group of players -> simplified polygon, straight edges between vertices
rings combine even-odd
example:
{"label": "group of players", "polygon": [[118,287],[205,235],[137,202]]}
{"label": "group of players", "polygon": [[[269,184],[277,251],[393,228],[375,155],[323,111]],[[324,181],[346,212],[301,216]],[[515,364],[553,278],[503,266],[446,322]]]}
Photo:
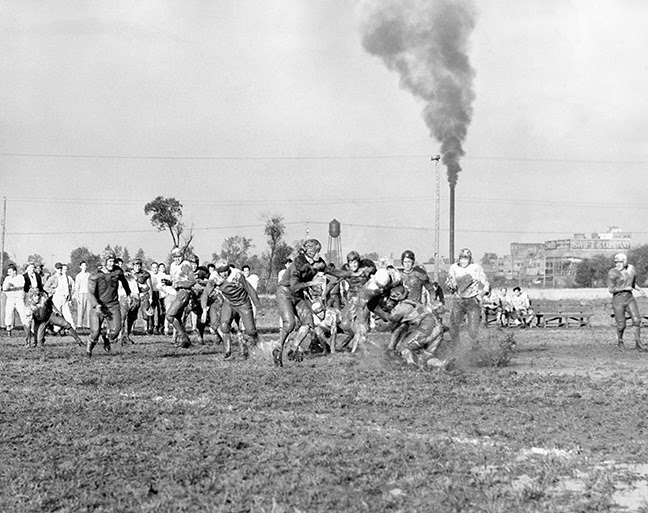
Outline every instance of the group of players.
{"label": "group of players", "polygon": [[[321,244],[314,238],[305,242],[279,279],[276,298],[280,321],[279,338],[271,351],[274,365],[283,367],[284,359],[303,361],[305,350],[314,342],[325,352],[354,351],[368,342],[370,328],[375,319],[382,319],[391,329],[389,348],[409,363],[427,366],[442,366],[444,362],[434,357],[445,332],[441,317],[444,301],[443,288],[431,280],[423,267],[416,265],[414,252],[407,250],[401,254],[401,268],[389,267],[378,269],[372,260],[362,258],[358,252],[350,251],[342,268],[327,265],[320,256]],[[79,345],[85,346],[89,358],[101,339],[105,351],[110,351],[115,342],[132,343],[131,332],[140,310],[147,323],[147,331],[159,333],[161,320],[155,318],[153,306],[160,298],[154,298],[154,290],[166,298],[164,321],[173,331],[175,345],[180,348],[190,348],[191,341],[186,329],[186,318],[192,313],[199,341],[203,343],[205,331],[208,326],[225,349],[225,359],[232,358],[232,329],[237,327],[241,357],[246,358],[259,341],[256,321],[259,299],[255,288],[240,270],[222,260],[202,267],[194,254],[185,259],[182,249],[174,248],[169,273],[155,273],[155,287],[151,275],[137,259],[125,273],[121,260],[109,254],[100,268],[88,278],[88,288],[90,336],[84,343],[73,326],[54,305],[52,298],[36,279],[29,287],[25,303],[27,318],[26,345],[43,345],[47,327],[55,326],[70,333]],[[463,273],[450,272],[447,285],[453,292],[470,290],[481,296],[489,287],[480,266],[477,273],[471,271],[472,258],[466,249],[467,261]],[[467,303],[462,305],[472,334],[474,311],[479,299],[466,297]],[[449,327],[451,337],[458,337],[458,322]]]}

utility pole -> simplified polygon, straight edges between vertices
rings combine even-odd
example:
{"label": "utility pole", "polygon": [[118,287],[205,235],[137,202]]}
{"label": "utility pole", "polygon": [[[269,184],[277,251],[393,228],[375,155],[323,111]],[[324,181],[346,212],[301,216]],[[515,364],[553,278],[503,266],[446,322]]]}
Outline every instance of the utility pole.
{"label": "utility pole", "polygon": [[4,197],[3,206],[2,229],[1,237],[0,260],[0,277],[1,279],[4,269],[4,265],[5,243],[5,238],[6,216],[6,196]]}
{"label": "utility pole", "polygon": [[439,167],[440,155],[432,156],[430,160],[435,162],[435,184],[436,188],[435,193],[435,219],[434,242],[434,257],[435,263],[434,278],[437,283],[439,279],[440,267],[439,263],[440,257],[440,176]]}

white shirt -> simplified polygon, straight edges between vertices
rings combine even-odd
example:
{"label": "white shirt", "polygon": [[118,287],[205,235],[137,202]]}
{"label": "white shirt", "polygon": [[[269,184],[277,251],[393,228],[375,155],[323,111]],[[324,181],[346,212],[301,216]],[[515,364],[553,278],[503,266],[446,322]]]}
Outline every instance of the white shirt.
{"label": "white shirt", "polygon": [[[6,276],[3,282],[2,289],[6,293],[7,297],[12,298],[19,298],[23,297],[24,293],[23,289],[25,281],[22,275],[19,274],[13,277]],[[13,287],[13,290],[8,290],[8,289]]]}
{"label": "white shirt", "polygon": [[77,294],[88,294],[88,282],[90,275],[90,273],[86,271],[80,271],[77,275],[75,279],[75,290]]}

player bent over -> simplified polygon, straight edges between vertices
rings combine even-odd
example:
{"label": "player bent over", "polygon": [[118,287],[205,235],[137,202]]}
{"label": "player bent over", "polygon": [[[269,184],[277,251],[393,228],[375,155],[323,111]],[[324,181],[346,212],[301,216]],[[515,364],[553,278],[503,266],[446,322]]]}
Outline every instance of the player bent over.
{"label": "player bent over", "polygon": [[627,263],[627,255],[620,253],[614,256],[614,263],[615,267],[608,272],[608,287],[609,291],[612,295],[612,305],[614,313],[617,335],[617,340],[618,348],[622,350],[624,349],[623,337],[626,326],[626,312],[628,312],[631,318],[634,330],[635,346],[638,351],[644,352],[648,349],[641,341],[641,319],[636,300],[633,295],[633,290],[638,289],[641,294],[646,294],[636,286],[636,271],[634,266]]}
{"label": "player bent over", "polygon": [[287,356],[298,361],[303,360],[303,352],[300,345],[313,326],[312,307],[311,302],[306,293],[306,289],[319,283],[315,278],[318,272],[326,269],[326,263],[319,256],[321,244],[317,239],[310,239],[305,241],[298,254],[282,276],[278,286],[276,297],[280,316],[282,321],[279,340],[272,353],[274,364],[279,367],[283,367],[283,354],[284,346],[288,337],[295,329],[298,319],[301,323]]}
{"label": "player bent over", "polygon": [[[105,265],[90,277],[88,285],[89,289],[88,296],[91,308],[90,319],[90,327],[91,331],[87,346],[87,356],[91,358],[93,350],[101,334],[104,344],[104,350],[111,351],[111,346],[117,339],[121,330],[122,322],[118,292],[119,283],[121,284],[128,295],[131,296],[131,291],[122,269],[115,265],[115,255],[109,255],[105,261]],[[102,325],[107,322],[107,334],[102,333]]]}
{"label": "player bent over", "polygon": [[402,274],[397,270],[392,268],[390,269],[379,269],[362,288],[358,297],[356,308],[356,331],[353,339],[351,343],[351,352],[355,352],[359,346],[361,342],[366,342],[369,329],[368,323],[370,313],[373,313],[385,321],[389,322],[389,314],[381,307],[381,298],[389,295],[392,289],[402,285]]}
{"label": "player bent over", "polygon": [[[26,306],[31,320],[31,332],[34,336],[33,347],[44,346],[46,329],[49,325],[56,326],[69,332],[75,340],[79,346],[83,347],[84,344],[77,332],[67,320],[55,309],[52,298],[45,292],[41,292],[37,289],[31,289],[28,295]],[[31,336],[28,336],[26,346],[31,347]],[[26,326],[28,332],[30,328]]]}
{"label": "player bent over", "polygon": [[201,323],[206,324],[208,311],[206,307],[208,298],[216,286],[220,291],[224,299],[221,312],[221,329],[225,350],[224,358],[227,360],[231,358],[231,336],[230,332],[233,316],[237,314],[244,329],[243,334],[243,343],[241,347],[241,356],[247,359],[249,352],[249,345],[257,346],[258,336],[255,320],[253,306],[259,307],[259,300],[255,290],[247,281],[242,271],[231,268],[225,260],[219,260],[216,264],[216,273],[212,274],[203,291],[201,301],[203,308],[201,316]]}
{"label": "player bent over", "polygon": [[390,321],[400,325],[404,325],[408,328],[404,338],[397,342],[394,349],[404,359],[407,364],[413,365],[417,363],[422,367],[434,367],[439,368],[447,366],[451,360],[439,360],[435,355],[443,339],[443,327],[438,321],[439,310],[444,306],[438,301],[425,305],[409,299],[405,299],[397,304],[389,314]]}
{"label": "player bent over", "polygon": [[336,345],[339,323],[339,310],[331,306],[327,306],[321,301],[313,301],[312,308],[314,324],[314,332],[316,337],[324,352],[329,352],[334,353],[336,350]]}

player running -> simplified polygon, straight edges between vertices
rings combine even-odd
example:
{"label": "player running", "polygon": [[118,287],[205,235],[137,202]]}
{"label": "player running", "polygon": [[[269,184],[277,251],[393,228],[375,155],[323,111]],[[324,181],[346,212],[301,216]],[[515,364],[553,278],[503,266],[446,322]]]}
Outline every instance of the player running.
{"label": "player running", "polygon": [[163,280],[163,284],[172,286],[176,293],[171,304],[167,306],[167,311],[166,318],[175,330],[175,339],[174,343],[176,347],[188,348],[192,345],[184,325],[184,315],[185,309],[191,300],[191,291],[196,281],[191,263],[184,259],[184,252],[176,246],[171,253],[173,260],[170,267],[171,280]]}
{"label": "player running", "polygon": [[243,341],[241,348],[241,356],[246,359],[249,354],[249,345],[256,346],[258,342],[258,334],[254,317],[253,304],[258,308],[259,300],[256,291],[247,281],[242,271],[231,268],[225,260],[219,260],[216,264],[216,268],[203,290],[201,298],[202,307],[201,322],[204,326],[207,321],[208,310],[207,306],[209,297],[213,292],[215,288],[219,289],[224,299],[220,316],[221,322],[220,326],[225,349],[224,359],[229,360],[231,356],[231,326],[234,315],[238,314],[239,321],[245,329],[242,333]]}
{"label": "player running", "polygon": [[336,349],[341,350],[349,345],[357,332],[358,314],[357,304],[359,295],[362,288],[376,272],[376,267],[373,261],[366,259],[362,259],[357,251],[350,251],[347,256],[347,263],[339,270],[330,268],[325,271],[327,274],[344,281],[347,286],[344,306],[341,311],[339,317],[339,322],[340,328],[343,332],[339,338]]}
{"label": "player running", "polygon": [[[88,285],[89,291],[88,297],[91,307],[90,321],[91,331],[87,345],[87,356],[91,358],[93,350],[101,334],[104,344],[104,350],[111,351],[111,346],[117,339],[120,333],[122,324],[120,304],[118,294],[118,287],[120,283],[130,297],[132,292],[122,269],[115,265],[115,255],[111,254],[106,258],[104,267],[90,277]],[[107,334],[102,333],[102,325],[107,322]]]}
{"label": "player running", "polygon": [[461,324],[466,317],[469,337],[474,340],[478,337],[479,325],[481,321],[481,313],[483,297],[490,292],[490,285],[481,265],[473,263],[472,254],[469,249],[465,248],[460,251],[458,261],[450,266],[446,283],[448,289],[456,295],[452,307],[450,321],[450,336],[453,343],[457,343],[459,339],[459,330]]}
{"label": "player running", "polygon": [[421,303],[425,303],[423,295],[423,288],[425,288],[429,294],[430,302],[437,301],[444,303],[444,297],[442,289],[436,283],[431,281],[427,272],[423,267],[415,264],[415,255],[413,251],[409,250],[405,250],[401,256],[401,261],[402,267],[400,270],[403,277],[403,284],[407,291],[407,297],[411,300]]}

